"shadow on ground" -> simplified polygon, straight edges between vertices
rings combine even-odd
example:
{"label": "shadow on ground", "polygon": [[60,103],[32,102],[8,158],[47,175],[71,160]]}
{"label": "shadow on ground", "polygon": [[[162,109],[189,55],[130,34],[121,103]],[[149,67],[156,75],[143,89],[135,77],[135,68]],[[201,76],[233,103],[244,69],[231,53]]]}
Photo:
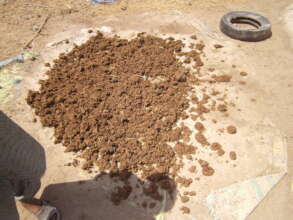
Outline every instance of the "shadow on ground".
{"label": "shadow on ground", "polygon": [[46,187],[41,198],[48,201],[53,205],[59,208],[62,212],[63,220],[145,220],[155,220],[155,216],[159,214],[163,206],[165,212],[172,208],[176,199],[176,185],[174,181],[168,177],[160,174],[153,175],[145,181],[141,181],[136,175],[126,172],[118,173],[104,173],[100,174],[91,180],[53,184]]}

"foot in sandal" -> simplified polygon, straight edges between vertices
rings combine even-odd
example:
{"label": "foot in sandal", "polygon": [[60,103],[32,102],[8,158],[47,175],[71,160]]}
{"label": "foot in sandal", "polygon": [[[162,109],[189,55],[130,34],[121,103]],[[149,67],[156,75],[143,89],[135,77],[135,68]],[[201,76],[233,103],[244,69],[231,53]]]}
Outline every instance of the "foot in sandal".
{"label": "foot in sandal", "polygon": [[38,219],[39,220],[61,220],[61,215],[59,211],[56,207],[50,205],[46,202],[41,200],[33,199],[32,201],[28,202],[21,202],[22,206],[29,211],[35,215]]}

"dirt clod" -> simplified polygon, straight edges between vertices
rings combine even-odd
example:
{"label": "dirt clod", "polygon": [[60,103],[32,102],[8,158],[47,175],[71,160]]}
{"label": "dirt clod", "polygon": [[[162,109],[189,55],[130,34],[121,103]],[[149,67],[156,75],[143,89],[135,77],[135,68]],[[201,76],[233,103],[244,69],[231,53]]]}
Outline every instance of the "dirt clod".
{"label": "dirt clod", "polygon": [[190,209],[188,207],[184,206],[183,206],[179,209],[181,210],[183,214],[190,214]]}
{"label": "dirt clod", "polygon": [[231,160],[236,160],[237,159],[237,155],[236,152],[232,151],[231,151],[229,155]]}
{"label": "dirt clod", "polygon": [[195,35],[191,35],[190,38],[194,40],[197,40],[197,36]]}
{"label": "dirt clod", "polygon": [[182,186],[187,187],[193,182],[191,178],[187,178],[189,179],[182,177],[178,176],[176,179],[176,182],[180,184]]}
{"label": "dirt clod", "polygon": [[222,112],[226,112],[228,110],[226,105],[222,104],[220,104],[220,106],[219,104],[217,108],[218,110],[218,111]]}
{"label": "dirt clod", "polygon": [[210,148],[212,149],[210,150],[217,151],[218,156],[221,156],[225,154],[225,152],[222,148],[222,147],[219,143],[215,142],[216,143],[211,144]]}
{"label": "dirt clod", "polygon": [[196,152],[196,148],[194,146],[190,145],[189,145],[182,143],[181,144],[180,142],[176,144],[174,148],[175,151],[178,156],[181,157],[184,155],[186,155],[195,154]]}
{"label": "dirt clod", "polygon": [[237,132],[237,128],[235,126],[231,125],[227,127],[227,132],[230,134],[236,134]]}
{"label": "dirt clod", "polygon": [[189,201],[189,197],[187,196],[181,196],[181,202],[184,203],[188,202]]}
{"label": "dirt clod", "polygon": [[204,125],[200,122],[196,122],[195,127],[199,132],[201,132],[205,130],[205,129]]}
{"label": "dirt clod", "polygon": [[214,75],[212,76],[216,82],[230,82],[232,77],[232,76],[224,74],[222,75]]}
{"label": "dirt clod", "polygon": [[204,160],[200,159],[199,162],[199,163],[202,168],[202,174],[205,176],[212,176],[214,173],[215,172],[213,168],[211,167],[210,166],[208,162]]}
{"label": "dirt clod", "polygon": [[190,191],[188,195],[191,196],[196,196],[196,192],[194,191]]}
{"label": "dirt clod", "polygon": [[201,133],[200,132],[195,134],[195,138],[201,145],[206,146],[211,144],[207,141],[207,140],[205,136]]}
{"label": "dirt clod", "polygon": [[192,173],[196,173],[196,166],[192,166],[187,170]]}

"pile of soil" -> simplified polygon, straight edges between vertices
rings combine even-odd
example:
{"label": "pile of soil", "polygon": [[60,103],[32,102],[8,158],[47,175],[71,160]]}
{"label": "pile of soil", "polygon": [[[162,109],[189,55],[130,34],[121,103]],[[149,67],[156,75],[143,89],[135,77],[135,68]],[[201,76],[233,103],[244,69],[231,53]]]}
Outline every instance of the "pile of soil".
{"label": "pile of soil", "polygon": [[189,74],[176,58],[175,53],[180,51],[183,45],[181,41],[176,41],[172,38],[167,40],[141,34],[137,38],[130,41],[116,37],[112,38],[106,38],[99,32],[95,37],[91,38],[87,43],[75,48],[68,55],[62,54],[51,69],[47,73],[48,79],[40,82],[41,86],[40,91],[36,92],[30,91],[26,101],[35,109],[44,126],[55,128],[56,143],[61,143],[66,147],[66,151],[83,152],[83,156],[87,161],[83,169],[88,169],[96,164],[101,171],[109,170],[116,172],[123,170],[134,172],[142,171],[145,177],[157,172],[168,174],[170,169],[176,161],[175,152],[167,142],[180,141],[182,128],[173,129],[178,119],[184,116],[184,111],[189,107],[187,93],[190,89],[187,78]]}
{"label": "pile of soil", "polygon": [[[191,155],[196,154],[197,147],[187,144],[191,132],[184,124],[179,127],[175,125],[181,119],[186,119],[190,101],[197,104],[197,108],[190,109],[194,120],[211,111],[206,106],[209,96],[205,94],[201,101],[195,95],[188,97],[193,86],[208,80],[200,80],[197,75],[203,63],[200,56],[205,45],[198,46],[188,53],[182,51],[184,44],[180,41],[170,37],[165,39],[147,35],[142,33],[132,40],[121,39],[117,36],[106,38],[99,32],[84,44],[76,47],[67,54],[61,54],[47,74],[48,79],[40,81],[41,87],[39,91],[29,91],[27,102],[34,109],[44,127],[54,127],[55,142],[64,144],[67,152],[78,152],[87,161],[83,165],[83,169],[90,171],[95,165],[102,171],[117,173],[139,173],[144,178],[154,183],[151,190],[145,189],[144,192],[155,199],[161,199],[160,195],[157,195],[157,188],[161,186],[172,194],[173,184],[166,184],[162,178],[151,178],[155,176],[170,176],[185,187],[191,185],[192,179],[186,179],[178,175],[179,171],[182,166],[182,156],[192,159]],[[117,204],[128,197],[132,190],[127,185],[117,190],[118,194],[113,195],[112,199]],[[195,139],[204,146],[210,144],[203,135],[205,128],[200,122],[194,126],[198,131]],[[200,161],[203,175],[212,176],[215,170],[205,161]],[[184,56],[197,72],[193,72],[186,68],[176,56]],[[219,76],[209,78],[208,83],[228,82],[230,78]],[[174,143],[175,147],[171,147],[170,143]],[[191,172],[196,172],[194,167]],[[216,147],[218,151],[223,149]]]}

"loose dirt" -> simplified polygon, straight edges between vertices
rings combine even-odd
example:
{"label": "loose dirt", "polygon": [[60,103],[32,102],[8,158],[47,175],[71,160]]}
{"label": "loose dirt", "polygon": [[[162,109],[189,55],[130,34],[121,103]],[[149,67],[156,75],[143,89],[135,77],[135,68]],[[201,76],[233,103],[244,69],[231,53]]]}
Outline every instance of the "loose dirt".
{"label": "loose dirt", "polygon": [[[142,179],[146,179],[151,183],[143,189],[144,194],[155,200],[163,200],[158,189],[163,187],[171,196],[176,186],[165,179],[171,177],[182,187],[188,187],[194,180],[179,176],[180,170],[184,165],[183,157],[192,161],[198,147],[188,144],[192,132],[183,122],[178,127],[177,122],[190,117],[194,120],[204,119],[203,115],[216,110],[214,101],[212,109],[208,104],[211,96],[205,93],[201,100],[194,93],[190,96],[193,86],[206,82],[206,78],[201,80],[199,73],[203,64],[201,57],[204,47],[203,41],[196,45],[196,49],[186,52],[182,52],[184,45],[182,41],[171,37],[163,39],[141,33],[131,40],[122,39],[117,36],[105,38],[102,33],[97,32],[96,36],[91,37],[85,44],[76,47],[67,54],[61,54],[53,65],[44,64],[50,69],[46,72],[48,79],[40,81],[41,87],[39,91],[29,91],[27,102],[34,109],[44,127],[54,127],[55,143],[62,143],[65,148],[65,152],[75,152],[85,160],[81,168],[90,172],[96,167],[102,172],[116,173],[125,185],[116,188],[111,195],[111,199],[116,205],[129,197],[133,190],[128,181],[132,173],[139,174]],[[206,146],[210,145],[203,133],[206,129],[201,122],[196,122],[194,126],[198,132],[194,137],[201,145]],[[215,171],[207,161],[199,160],[203,176],[212,176]],[[214,83],[230,82],[231,77],[227,75],[215,76],[213,73],[207,81]],[[224,152],[220,145],[211,145],[212,150],[217,151],[219,156],[223,156]],[[193,65],[195,71],[191,71],[182,64],[187,61]],[[218,110],[227,112],[227,107],[219,105]],[[197,106],[188,111],[191,102]],[[196,173],[196,166],[192,166],[190,172]],[[80,164],[75,162],[74,167]]]}

